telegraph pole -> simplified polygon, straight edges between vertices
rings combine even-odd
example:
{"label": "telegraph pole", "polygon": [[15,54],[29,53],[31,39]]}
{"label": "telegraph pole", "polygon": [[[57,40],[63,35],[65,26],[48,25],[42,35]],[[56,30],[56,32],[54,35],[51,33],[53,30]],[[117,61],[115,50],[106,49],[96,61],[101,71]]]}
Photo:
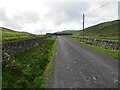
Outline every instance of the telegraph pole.
{"label": "telegraph pole", "polygon": [[[84,37],[84,24],[85,14],[83,14],[83,39]],[[83,40],[84,42],[84,39]]]}

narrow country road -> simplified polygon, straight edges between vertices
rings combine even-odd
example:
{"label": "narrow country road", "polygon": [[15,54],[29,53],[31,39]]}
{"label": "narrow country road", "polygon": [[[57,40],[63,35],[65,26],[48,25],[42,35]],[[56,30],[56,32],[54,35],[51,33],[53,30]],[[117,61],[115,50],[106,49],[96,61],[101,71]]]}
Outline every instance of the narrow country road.
{"label": "narrow country road", "polygon": [[52,88],[113,88],[118,87],[118,60],[112,58],[106,55],[105,55],[93,50],[81,45],[67,39],[63,37],[58,37],[57,48],[57,49],[54,66],[53,79],[53,83]]}

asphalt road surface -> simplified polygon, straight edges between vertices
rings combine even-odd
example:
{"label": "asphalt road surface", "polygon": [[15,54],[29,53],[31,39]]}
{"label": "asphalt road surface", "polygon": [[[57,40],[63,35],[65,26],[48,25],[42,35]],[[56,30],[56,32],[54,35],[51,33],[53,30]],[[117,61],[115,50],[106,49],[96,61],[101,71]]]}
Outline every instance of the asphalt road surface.
{"label": "asphalt road surface", "polygon": [[63,37],[58,37],[57,48],[57,49],[54,66],[53,77],[53,85],[50,87],[55,88],[114,88],[118,87],[118,61],[117,59],[113,59],[112,57],[105,55],[93,50],[81,45],[74,42]]}

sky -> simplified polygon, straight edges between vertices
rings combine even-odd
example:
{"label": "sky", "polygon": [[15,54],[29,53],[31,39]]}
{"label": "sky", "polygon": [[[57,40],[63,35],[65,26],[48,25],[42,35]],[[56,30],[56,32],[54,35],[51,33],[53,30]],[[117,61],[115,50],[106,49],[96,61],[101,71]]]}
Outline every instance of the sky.
{"label": "sky", "polygon": [[82,15],[85,14],[85,28],[104,22],[115,20],[119,19],[118,18],[118,0],[1,0],[0,5],[0,26],[3,27],[4,27],[18,31],[22,31],[31,33],[36,34],[40,34],[51,33],[66,30],[82,30]]}

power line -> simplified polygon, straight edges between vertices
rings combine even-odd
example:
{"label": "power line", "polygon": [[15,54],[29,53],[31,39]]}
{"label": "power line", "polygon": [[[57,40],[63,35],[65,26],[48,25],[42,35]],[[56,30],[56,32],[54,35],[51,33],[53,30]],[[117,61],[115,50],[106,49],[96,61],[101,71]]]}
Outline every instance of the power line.
{"label": "power line", "polygon": [[83,39],[84,37],[84,27],[85,19],[85,15],[87,16],[89,14],[96,11],[97,10],[109,4],[111,2],[108,2],[99,7],[87,13],[88,14],[83,14]]}
{"label": "power line", "polygon": [[87,15],[91,13],[92,12],[94,12],[99,9],[109,4],[111,2],[108,2],[103,5],[87,13],[85,14]]}

